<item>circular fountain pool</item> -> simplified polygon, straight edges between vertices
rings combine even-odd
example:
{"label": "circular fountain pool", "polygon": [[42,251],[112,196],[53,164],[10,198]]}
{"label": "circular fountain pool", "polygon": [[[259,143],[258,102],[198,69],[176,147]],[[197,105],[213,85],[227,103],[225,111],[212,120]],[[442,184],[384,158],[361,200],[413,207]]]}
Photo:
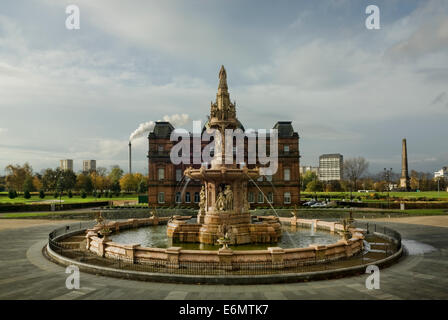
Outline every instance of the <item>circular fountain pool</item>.
{"label": "circular fountain pool", "polygon": [[[221,246],[196,243],[172,243],[166,235],[167,225],[159,225],[127,230],[113,234],[110,239],[114,242],[124,244],[133,244],[138,243],[144,247],[150,247],[167,248],[173,246],[177,246],[189,250],[218,250]],[[319,230],[313,230],[309,228],[293,227],[289,225],[282,225],[282,240],[277,243],[249,244],[230,246],[234,250],[263,250],[271,247],[278,246],[284,248],[288,248],[307,247],[311,244],[327,245],[335,242],[340,239],[339,235]]]}

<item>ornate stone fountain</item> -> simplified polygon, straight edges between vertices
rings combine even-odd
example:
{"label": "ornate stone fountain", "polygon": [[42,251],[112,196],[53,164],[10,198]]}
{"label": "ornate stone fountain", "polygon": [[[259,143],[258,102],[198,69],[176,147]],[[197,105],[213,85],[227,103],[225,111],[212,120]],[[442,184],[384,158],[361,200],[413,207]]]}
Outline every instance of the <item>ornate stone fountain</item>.
{"label": "ornate stone fountain", "polygon": [[219,84],[216,102],[211,104],[209,127],[220,131],[222,138],[221,143],[215,142],[215,148],[216,152],[209,169],[203,166],[199,169],[187,168],[184,173],[189,178],[202,181],[203,185],[200,194],[200,207],[195,225],[175,218],[168,223],[167,234],[172,240],[180,242],[198,242],[208,244],[217,244],[222,237],[224,228],[229,236],[225,244],[272,243],[278,242],[281,237],[281,225],[277,217],[265,217],[262,222],[252,224],[247,197],[247,188],[249,179],[255,181],[260,175],[258,167],[251,169],[244,165],[235,163],[227,164],[225,160],[225,129],[235,129],[239,127],[239,122],[236,116],[235,104],[231,103],[228,91],[226,76],[226,71],[222,65],[219,75]]}

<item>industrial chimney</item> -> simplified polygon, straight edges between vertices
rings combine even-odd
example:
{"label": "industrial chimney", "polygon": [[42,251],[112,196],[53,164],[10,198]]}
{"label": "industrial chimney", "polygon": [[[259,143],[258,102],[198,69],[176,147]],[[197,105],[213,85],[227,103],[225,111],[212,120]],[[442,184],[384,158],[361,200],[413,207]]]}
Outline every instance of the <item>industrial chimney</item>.
{"label": "industrial chimney", "polygon": [[129,173],[132,174],[132,169],[131,164],[132,160],[131,155],[131,143],[129,140]]}
{"label": "industrial chimney", "polygon": [[407,150],[407,146],[406,139],[402,139],[402,171],[400,181],[400,188],[405,189],[403,190],[409,191],[410,189],[410,179],[408,173],[408,163]]}

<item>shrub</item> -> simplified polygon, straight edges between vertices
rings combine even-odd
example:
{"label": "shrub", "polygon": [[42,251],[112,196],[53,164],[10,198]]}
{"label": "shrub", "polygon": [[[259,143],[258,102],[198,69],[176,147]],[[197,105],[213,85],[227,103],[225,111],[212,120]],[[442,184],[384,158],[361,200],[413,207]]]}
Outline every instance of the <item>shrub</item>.
{"label": "shrub", "polygon": [[54,194],[54,198],[58,198],[59,197],[59,193],[57,191],[55,192],[54,192],[53,196]]}
{"label": "shrub", "polygon": [[17,197],[17,193],[16,191],[11,189],[11,190],[8,191],[8,197],[11,199],[13,199]]}
{"label": "shrub", "polygon": [[80,194],[82,199],[85,199],[87,196],[87,194],[83,189]]}
{"label": "shrub", "polygon": [[97,193],[98,192],[94,191],[92,192],[92,196],[96,198],[97,197]]}
{"label": "shrub", "polygon": [[29,191],[27,189],[24,193],[24,198],[26,199],[30,199],[31,197],[31,195]]}
{"label": "shrub", "polygon": [[71,190],[69,190],[68,195],[69,198],[72,198],[73,196],[73,194]]}
{"label": "shrub", "polygon": [[39,193],[39,198],[44,199],[45,198],[45,194],[44,190],[40,190]]}

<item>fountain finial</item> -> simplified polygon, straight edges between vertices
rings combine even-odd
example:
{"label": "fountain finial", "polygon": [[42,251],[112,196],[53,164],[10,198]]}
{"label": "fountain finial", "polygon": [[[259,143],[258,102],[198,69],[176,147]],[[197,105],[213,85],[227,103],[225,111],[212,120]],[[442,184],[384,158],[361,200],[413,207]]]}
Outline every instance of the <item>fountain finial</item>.
{"label": "fountain finial", "polygon": [[219,73],[219,77],[220,83],[219,81],[219,86],[218,88],[224,89],[228,89],[227,84],[226,77],[227,79],[226,71],[223,65],[222,65],[220,70]]}

